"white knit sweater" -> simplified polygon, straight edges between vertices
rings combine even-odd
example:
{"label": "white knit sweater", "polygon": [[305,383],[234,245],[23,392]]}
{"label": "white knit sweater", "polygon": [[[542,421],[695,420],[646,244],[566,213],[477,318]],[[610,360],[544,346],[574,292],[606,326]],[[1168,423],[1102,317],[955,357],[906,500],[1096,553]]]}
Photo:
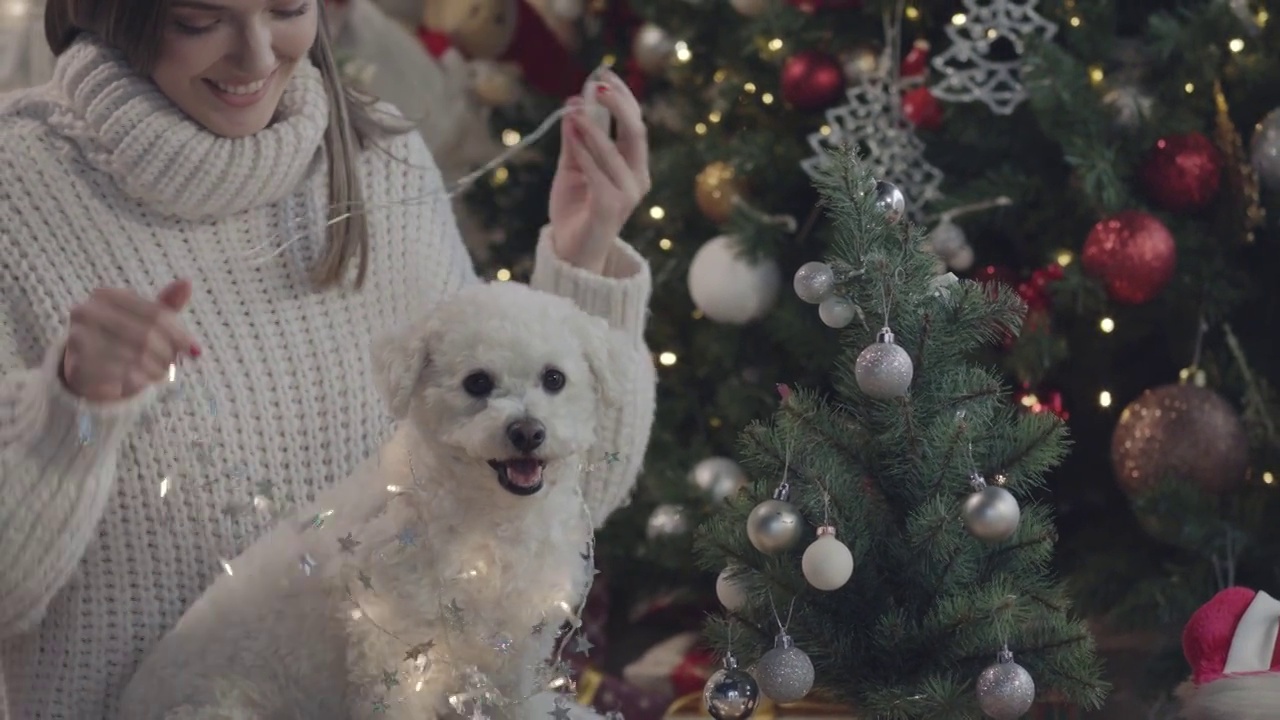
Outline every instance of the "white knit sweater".
{"label": "white knit sweater", "polygon": [[[236,140],[214,137],[176,110],[150,82],[130,72],[115,52],[83,40],[60,58],[51,84],[0,99],[0,561],[0,714],[16,720],[114,720],[115,699],[142,655],[205,589],[223,565],[268,528],[273,512],[305,500],[347,474],[387,436],[388,423],[369,376],[368,348],[372,335],[421,313],[444,295],[475,279],[432,159],[416,133],[395,137],[361,158],[372,236],[372,265],[364,290],[314,292],[307,272],[323,248],[327,198],[323,154],[318,152],[327,116],[324,90],[313,67],[302,68],[284,96],[279,121],[255,136]],[[196,293],[183,318],[203,344],[204,356],[183,366],[175,385],[105,406],[80,403],[61,386],[56,374],[68,310],[97,286],[128,287],[149,295],[179,275],[193,278]],[[545,236],[539,241],[533,286],[573,298],[641,343],[650,289],[649,268],[638,254],[618,241],[604,278],[561,263]],[[652,374],[636,377],[635,401],[624,404],[603,430],[599,453],[619,453],[587,492],[598,520],[625,500],[634,482],[652,419]]]}

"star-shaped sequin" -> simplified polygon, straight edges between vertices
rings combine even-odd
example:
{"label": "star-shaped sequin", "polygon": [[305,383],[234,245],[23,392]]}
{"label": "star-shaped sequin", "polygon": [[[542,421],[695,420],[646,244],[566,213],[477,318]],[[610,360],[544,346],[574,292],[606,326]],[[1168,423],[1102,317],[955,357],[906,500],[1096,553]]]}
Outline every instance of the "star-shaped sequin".
{"label": "star-shaped sequin", "polygon": [[557,702],[554,708],[548,713],[553,720],[570,720],[569,708],[568,707]]}
{"label": "star-shaped sequin", "polygon": [[361,544],[360,541],[354,538],[352,533],[348,532],[345,536],[338,538],[341,553],[354,554],[355,549]]}
{"label": "star-shaped sequin", "polygon": [[384,670],[382,674],[381,682],[384,687],[389,690],[393,687],[397,686],[401,683],[398,674],[394,671],[388,670]]}
{"label": "star-shaped sequin", "polygon": [[373,591],[372,578],[362,570],[357,573],[358,574],[357,578],[364,588],[369,591]]}
{"label": "star-shaped sequin", "polygon": [[417,662],[419,658],[428,654],[430,650],[434,648],[435,644],[435,640],[428,640],[428,641],[414,645],[405,653],[405,662]]}
{"label": "star-shaped sequin", "polygon": [[584,655],[584,656],[589,655],[589,651],[595,647],[585,635],[580,635],[575,638],[575,651]]}
{"label": "star-shaped sequin", "polygon": [[610,465],[620,461],[620,452],[605,452],[605,462]]}
{"label": "star-shaped sequin", "polygon": [[455,598],[444,608],[443,612],[445,621],[451,629],[460,630],[465,626],[465,619],[462,608],[458,604]]}

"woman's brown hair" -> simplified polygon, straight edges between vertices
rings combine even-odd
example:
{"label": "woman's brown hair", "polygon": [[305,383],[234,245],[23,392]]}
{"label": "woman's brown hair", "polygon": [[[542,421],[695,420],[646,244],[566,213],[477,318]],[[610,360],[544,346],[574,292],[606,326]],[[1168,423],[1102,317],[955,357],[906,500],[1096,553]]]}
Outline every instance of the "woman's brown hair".
{"label": "woman's brown hair", "polygon": [[[338,287],[347,276],[353,260],[357,263],[355,287],[362,287],[367,272],[370,248],[369,226],[362,211],[364,199],[358,169],[360,144],[379,135],[409,131],[412,126],[378,114],[372,98],[345,87],[335,60],[325,14],[324,0],[315,0],[319,15],[317,36],[309,57],[320,73],[329,99],[329,120],[323,141],[328,163],[330,208],[326,251],[312,272],[313,279],[320,288]],[[55,56],[67,50],[81,33],[91,33],[122,53],[137,72],[148,75],[157,60],[171,0],[47,0],[44,31]]]}

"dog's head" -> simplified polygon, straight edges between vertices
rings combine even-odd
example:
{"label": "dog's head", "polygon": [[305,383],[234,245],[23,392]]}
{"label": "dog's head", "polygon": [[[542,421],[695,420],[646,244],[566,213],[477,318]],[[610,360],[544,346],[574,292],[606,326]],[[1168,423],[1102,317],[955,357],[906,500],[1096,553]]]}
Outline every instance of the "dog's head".
{"label": "dog's head", "polygon": [[615,400],[607,396],[619,387],[616,344],[606,323],[581,311],[571,300],[536,291],[517,283],[473,284],[443,301],[424,319],[376,340],[373,350],[375,380],[396,420],[413,422],[423,439],[459,460],[489,469],[497,487],[519,496],[536,494],[555,473],[543,474],[548,465],[576,461],[594,442],[600,407]]}

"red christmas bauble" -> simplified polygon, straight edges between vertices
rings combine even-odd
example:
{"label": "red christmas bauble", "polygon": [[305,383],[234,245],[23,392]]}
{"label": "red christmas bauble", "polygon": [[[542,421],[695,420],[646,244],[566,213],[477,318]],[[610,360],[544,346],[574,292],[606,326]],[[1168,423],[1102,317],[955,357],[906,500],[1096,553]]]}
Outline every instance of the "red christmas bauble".
{"label": "red christmas bauble", "polygon": [[1087,237],[1082,253],[1082,266],[1086,272],[1102,281],[1110,297],[1117,302],[1132,304],[1145,303],[1159,294],[1173,276],[1176,263],[1176,246],[1172,235],[1160,220],[1145,212],[1127,210],[1098,222]]}
{"label": "red christmas bauble", "polygon": [[921,86],[902,93],[902,110],[904,117],[916,127],[922,130],[931,131],[940,129],[943,123],[943,112],[942,105],[926,86]]}
{"label": "red christmas bauble", "polygon": [[1161,138],[1157,141],[1142,165],[1140,175],[1147,194],[1156,204],[1169,211],[1184,212],[1199,210],[1212,202],[1219,190],[1223,160],[1220,151],[1208,138],[1198,132]]}
{"label": "red christmas bauble", "polygon": [[911,49],[903,59],[900,65],[900,75],[904,78],[913,78],[924,75],[927,71],[928,67],[931,47],[928,41],[923,39],[917,39],[912,45]]}
{"label": "red christmas bauble", "polygon": [[844,89],[845,81],[841,66],[836,58],[818,51],[806,50],[795,53],[784,62],[781,73],[781,90],[784,100],[801,111],[811,111],[825,109],[837,101]]}

